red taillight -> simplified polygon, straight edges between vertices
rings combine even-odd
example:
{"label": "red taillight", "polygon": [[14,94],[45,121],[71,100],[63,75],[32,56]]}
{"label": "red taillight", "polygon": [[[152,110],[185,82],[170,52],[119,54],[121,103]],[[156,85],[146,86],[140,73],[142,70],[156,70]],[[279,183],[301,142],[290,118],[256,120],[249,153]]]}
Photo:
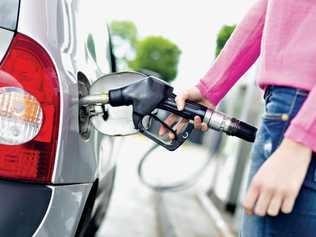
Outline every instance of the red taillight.
{"label": "red taillight", "polygon": [[43,121],[42,126],[37,136],[30,141],[21,145],[6,145],[0,144],[0,177],[46,183],[52,182],[51,181],[58,137],[60,100],[57,74],[53,62],[45,50],[40,45],[30,38],[21,34],[17,34],[14,38],[9,50],[5,58],[0,66],[0,70],[5,72],[0,74],[0,87],[19,87],[36,98],[41,106],[43,114]]}

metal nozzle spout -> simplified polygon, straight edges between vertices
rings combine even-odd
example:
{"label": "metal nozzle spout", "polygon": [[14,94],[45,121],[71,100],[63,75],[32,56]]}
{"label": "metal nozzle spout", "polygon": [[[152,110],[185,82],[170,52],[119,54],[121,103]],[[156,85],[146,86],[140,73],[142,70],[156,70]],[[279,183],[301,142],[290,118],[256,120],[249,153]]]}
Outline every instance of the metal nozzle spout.
{"label": "metal nozzle spout", "polygon": [[81,105],[85,105],[102,104],[108,104],[109,102],[109,94],[107,93],[101,93],[103,94],[90,95],[80,98],[79,102],[80,104]]}

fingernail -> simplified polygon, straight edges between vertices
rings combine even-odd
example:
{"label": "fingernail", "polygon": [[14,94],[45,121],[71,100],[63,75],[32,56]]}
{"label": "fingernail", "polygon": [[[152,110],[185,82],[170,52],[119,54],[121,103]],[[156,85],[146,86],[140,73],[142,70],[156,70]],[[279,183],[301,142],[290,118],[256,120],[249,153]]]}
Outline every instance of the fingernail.
{"label": "fingernail", "polygon": [[179,111],[183,110],[183,106],[182,105],[178,105],[180,106],[177,106],[177,108]]}
{"label": "fingernail", "polygon": [[170,140],[173,140],[174,138],[174,134],[170,132],[168,135]]}

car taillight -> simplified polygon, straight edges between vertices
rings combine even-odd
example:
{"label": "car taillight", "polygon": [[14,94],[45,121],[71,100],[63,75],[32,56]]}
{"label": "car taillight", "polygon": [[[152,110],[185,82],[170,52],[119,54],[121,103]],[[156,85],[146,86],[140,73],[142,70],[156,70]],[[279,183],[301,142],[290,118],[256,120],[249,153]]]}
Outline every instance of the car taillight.
{"label": "car taillight", "polygon": [[13,145],[17,145],[25,143],[33,139],[37,135],[40,130],[42,123],[42,119],[43,115],[41,106],[35,97],[28,93],[22,89],[15,87],[0,87],[0,144]]}
{"label": "car taillight", "polygon": [[58,136],[60,99],[57,74],[53,62],[47,53],[40,45],[30,38],[21,34],[16,34],[13,40],[6,56],[0,66],[0,171],[0,177],[14,179],[45,183],[50,183],[53,171]]}

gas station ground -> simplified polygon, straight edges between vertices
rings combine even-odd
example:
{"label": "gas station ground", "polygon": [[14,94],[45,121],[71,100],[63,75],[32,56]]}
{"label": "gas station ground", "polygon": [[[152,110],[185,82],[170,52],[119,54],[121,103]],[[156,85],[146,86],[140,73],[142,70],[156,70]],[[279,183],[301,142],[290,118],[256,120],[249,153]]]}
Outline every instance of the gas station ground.
{"label": "gas station ground", "polygon": [[[238,236],[231,229],[230,225],[224,221],[223,216],[210,201],[205,194],[211,182],[212,166],[204,173],[197,183],[188,189],[180,192],[158,193],[148,188],[141,183],[137,175],[137,167],[142,155],[154,144],[140,135],[136,135],[125,138],[118,138],[121,147],[120,152],[117,156],[117,175],[112,198],[107,216],[102,225],[97,237],[186,237],[225,237]],[[167,152],[162,147],[153,152],[145,166],[145,176],[152,182],[159,183],[182,180],[203,165],[209,155],[207,149],[200,146],[190,144],[186,144],[175,152]]]}

